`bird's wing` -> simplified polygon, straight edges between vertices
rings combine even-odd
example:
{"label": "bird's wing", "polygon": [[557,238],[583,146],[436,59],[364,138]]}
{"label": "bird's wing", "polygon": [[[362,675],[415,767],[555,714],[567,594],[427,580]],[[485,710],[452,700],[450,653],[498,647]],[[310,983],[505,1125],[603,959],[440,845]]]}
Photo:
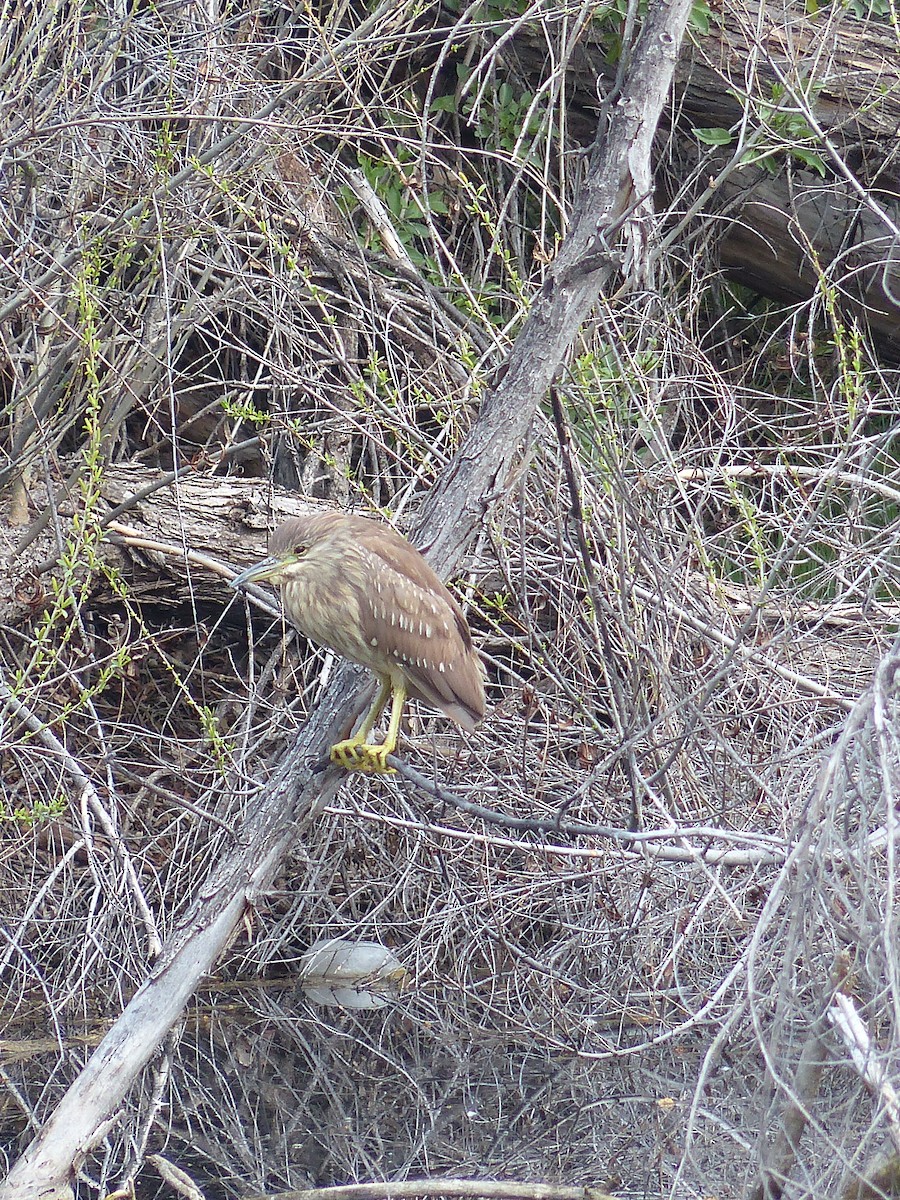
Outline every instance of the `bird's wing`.
{"label": "bird's wing", "polygon": [[418,552],[404,539],[390,531],[386,542],[381,528],[377,539],[362,538],[356,543],[369,564],[369,576],[376,584],[361,597],[361,617],[367,640],[392,661],[406,678],[410,695],[431,704],[467,730],[473,730],[484,714],[483,668],[473,645],[466,619],[455,600]]}

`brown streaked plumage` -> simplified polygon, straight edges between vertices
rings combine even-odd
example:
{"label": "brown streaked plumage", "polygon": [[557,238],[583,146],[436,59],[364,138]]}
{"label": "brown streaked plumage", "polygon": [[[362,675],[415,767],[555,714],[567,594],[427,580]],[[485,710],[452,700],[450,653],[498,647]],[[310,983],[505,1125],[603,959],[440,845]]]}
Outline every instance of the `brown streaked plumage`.
{"label": "brown streaked plumage", "polygon": [[[356,735],[331,747],[331,759],[350,770],[387,771],[386,758],[395,749],[403,705],[408,697],[424,701],[471,733],[484,716],[484,673],[465,618],[457,602],[417,550],[403,536],[376,520],[340,512],[328,512],[285,520],[270,537],[269,557],[238,575],[231,585],[266,580],[280,586],[285,614],[305,636],[372,670],[381,683],[379,694]],[[366,741],[389,695],[393,694],[390,728],[382,746],[369,745]]]}

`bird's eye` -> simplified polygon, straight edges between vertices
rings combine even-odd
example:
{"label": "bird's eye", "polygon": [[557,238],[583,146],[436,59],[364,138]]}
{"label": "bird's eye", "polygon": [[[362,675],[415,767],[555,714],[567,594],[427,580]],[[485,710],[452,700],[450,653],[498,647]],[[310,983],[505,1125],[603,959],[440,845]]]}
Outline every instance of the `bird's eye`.
{"label": "bird's eye", "polygon": [[294,556],[301,557],[307,552],[308,546],[305,542],[299,542],[294,545],[293,552]]}

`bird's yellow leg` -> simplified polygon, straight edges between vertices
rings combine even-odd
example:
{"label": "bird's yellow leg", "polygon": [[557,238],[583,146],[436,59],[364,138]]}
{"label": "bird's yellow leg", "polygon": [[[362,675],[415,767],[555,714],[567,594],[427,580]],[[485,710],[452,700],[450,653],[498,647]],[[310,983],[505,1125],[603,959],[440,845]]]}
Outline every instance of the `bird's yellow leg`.
{"label": "bird's yellow leg", "polygon": [[353,736],[352,740],[359,744],[365,743],[375,724],[379,715],[391,693],[391,684],[389,678],[381,681],[378,693],[373,703],[367,713],[358,731]]}
{"label": "bird's yellow leg", "polygon": [[390,722],[387,737],[382,745],[370,745],[366,741],[392,689],[390,679],[381,683],[378,696],[367,714],[359,730],[350,738],[335,744],[331,747],[330,756],[332,762],[349,770],[356,770],[368,773],[392,773],[393,769],[387,766],[386,759],[396,748],[403,709],[407,695],[406,688],[401,685],[394,689]]}

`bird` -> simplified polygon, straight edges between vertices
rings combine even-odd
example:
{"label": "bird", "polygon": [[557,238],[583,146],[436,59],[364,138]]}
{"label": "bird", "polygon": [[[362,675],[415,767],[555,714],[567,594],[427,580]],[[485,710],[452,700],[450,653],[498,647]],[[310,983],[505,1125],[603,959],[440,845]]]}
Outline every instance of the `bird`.
{"label": "bird", "polygon": [[[473,732],[485,716],[484,668],[460,606],[417,549],[406,538],[382,521],[341,511],[328,511],[286,519],[271,533],[268,557],[244,570],[231,580],[232,588],[265,581],[280,587],[282,606],[287,618],[309,639],[372,671],[381,686],[357,733],[330,747],[330,760],[346,770],[368,773],[392,773],[386,759],[396,748],[406,699],[415,699],[435,708],[467,732]],[[389,696],[392,700],[388,733],[380,745],[367,741]]]}

